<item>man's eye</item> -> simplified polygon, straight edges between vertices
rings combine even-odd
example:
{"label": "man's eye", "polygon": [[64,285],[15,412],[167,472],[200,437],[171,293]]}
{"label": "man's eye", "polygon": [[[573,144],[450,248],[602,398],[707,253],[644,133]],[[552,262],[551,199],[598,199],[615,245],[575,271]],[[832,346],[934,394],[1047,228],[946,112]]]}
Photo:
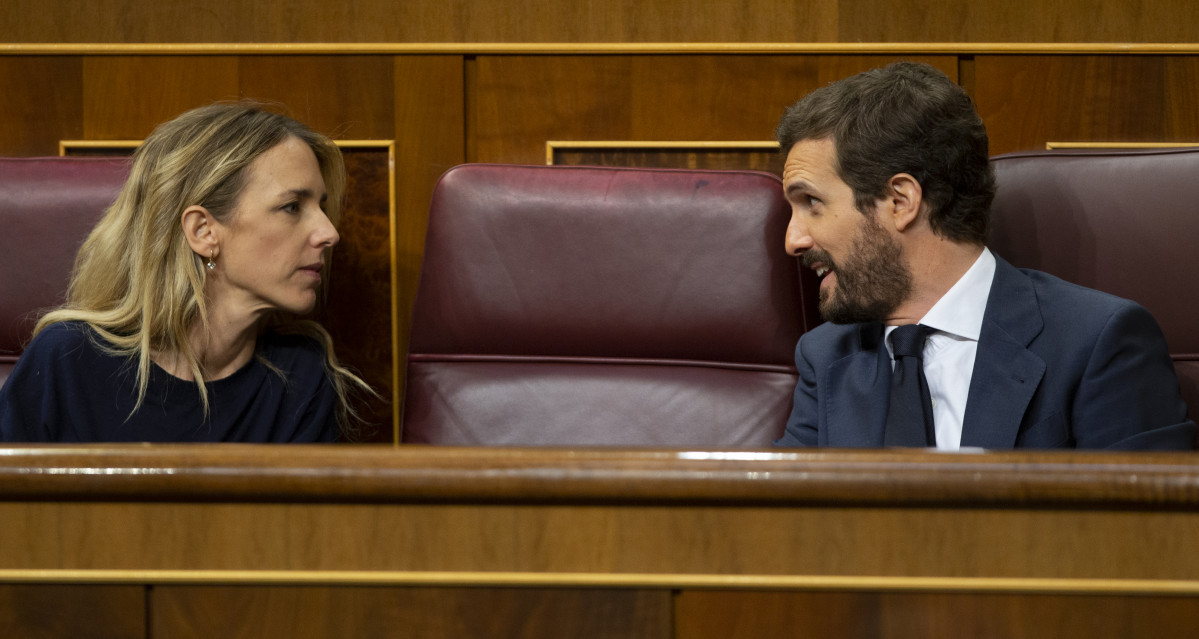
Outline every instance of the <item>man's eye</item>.
{"label": "man's eye", "polygon": [[292,202],[284,205],[281,209],[286,212],[294,214],[299,212],[299,202]]}

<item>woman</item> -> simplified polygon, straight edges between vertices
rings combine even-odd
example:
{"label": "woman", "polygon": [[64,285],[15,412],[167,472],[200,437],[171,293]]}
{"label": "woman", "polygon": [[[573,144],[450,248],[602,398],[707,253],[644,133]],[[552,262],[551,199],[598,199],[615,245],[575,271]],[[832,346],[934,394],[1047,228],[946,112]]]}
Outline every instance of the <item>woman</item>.
{"label": "woman", "polygon": [[314,322],[295,318],[313,310],[327,273],[329,251],[338,241],[336,222],[346,179],[341,153],[331,141],[291,119],[249,104],[219,104],[192,110],[157,128],[135,153],[130,176],[116,200],[79,249],[65,305],[40,318],[33,339],[0,392],[0,439],[7,441],[334,441],[355,416],[348,402],[351,389],[369,389],[364,382],[337,363],[328,333]]}

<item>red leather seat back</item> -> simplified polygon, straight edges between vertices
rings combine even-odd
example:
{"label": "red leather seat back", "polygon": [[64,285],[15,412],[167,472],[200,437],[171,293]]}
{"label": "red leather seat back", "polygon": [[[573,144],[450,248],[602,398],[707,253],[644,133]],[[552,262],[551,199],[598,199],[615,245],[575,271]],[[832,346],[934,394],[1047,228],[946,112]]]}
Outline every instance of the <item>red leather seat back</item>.
{"label": "red leather seat back", "polygon": [[1137,151],[1054,151],[1006,154],[993,158],[999,186],[994,205],[993,249],[1016,266],[1040,269],[1070,281],[1139,302],[1153,314],[1165,333],[1192,419],[1199,414],[1199,287],[1194,279],[1199,270],[1199,210],[1199,148]]}
{"label": "red leather seat back", "polygon": [[407,442],[470,445],[766,446],[783,431],[796,378],[791,355],[799,335],[817,321],[814,281],[807,280],[809,303],[805,306],[796,260],[784,254],[782,238],[790,215],[777,177],[753,172],[479,165],[463,165],[447,172],[436,187],[432,202],[422,275],[413,316],[402,439]]}
{"label": "red leather seat back", "polygon": [[63,303],[75,256],[80,245],[107,208],[115,199],[129,172],[129,160],[124,158],[49,158],[0,158],[0,319],[0,385],[8,375],[28,340],[39,313]]}

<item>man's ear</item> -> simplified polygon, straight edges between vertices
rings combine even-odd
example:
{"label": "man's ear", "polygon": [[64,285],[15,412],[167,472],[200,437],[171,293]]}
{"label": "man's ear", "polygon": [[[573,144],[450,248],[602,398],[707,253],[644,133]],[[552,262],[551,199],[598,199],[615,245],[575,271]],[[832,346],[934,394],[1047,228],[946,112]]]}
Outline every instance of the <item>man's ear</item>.
{"label": "man's ear", "polygon": [[219,251],[219,240],[216,220],[206,208],[198,205],[193,205],[185,209],[181,216],[181,224],[184,235],[192,251],[205,260],[214,259]]}
{"label": "man's ear", "polygon": [[892,222],[897,230],[902,232],[912,227],[917,221],[923,207],[922,188],[919,182],[912,176],[906,173],[900,173],[893,176],[888,183],[889,190],[887,198],[891,206],[891,214]]}

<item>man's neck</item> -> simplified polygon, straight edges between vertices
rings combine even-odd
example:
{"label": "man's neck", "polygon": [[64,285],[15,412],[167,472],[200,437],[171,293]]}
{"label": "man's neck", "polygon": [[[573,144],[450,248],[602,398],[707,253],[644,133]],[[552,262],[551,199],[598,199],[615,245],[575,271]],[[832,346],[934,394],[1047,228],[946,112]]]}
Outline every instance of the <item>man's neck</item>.
{"label": "man's neck", "polygon": [[909,261],[912,277],[912,293],[884,323],[891,325],[901,325],[919,322],[932,308],[961,278],[973,265],[981,255],[984,245],[958,242],[931,235],[905,254],[920,256]]}

